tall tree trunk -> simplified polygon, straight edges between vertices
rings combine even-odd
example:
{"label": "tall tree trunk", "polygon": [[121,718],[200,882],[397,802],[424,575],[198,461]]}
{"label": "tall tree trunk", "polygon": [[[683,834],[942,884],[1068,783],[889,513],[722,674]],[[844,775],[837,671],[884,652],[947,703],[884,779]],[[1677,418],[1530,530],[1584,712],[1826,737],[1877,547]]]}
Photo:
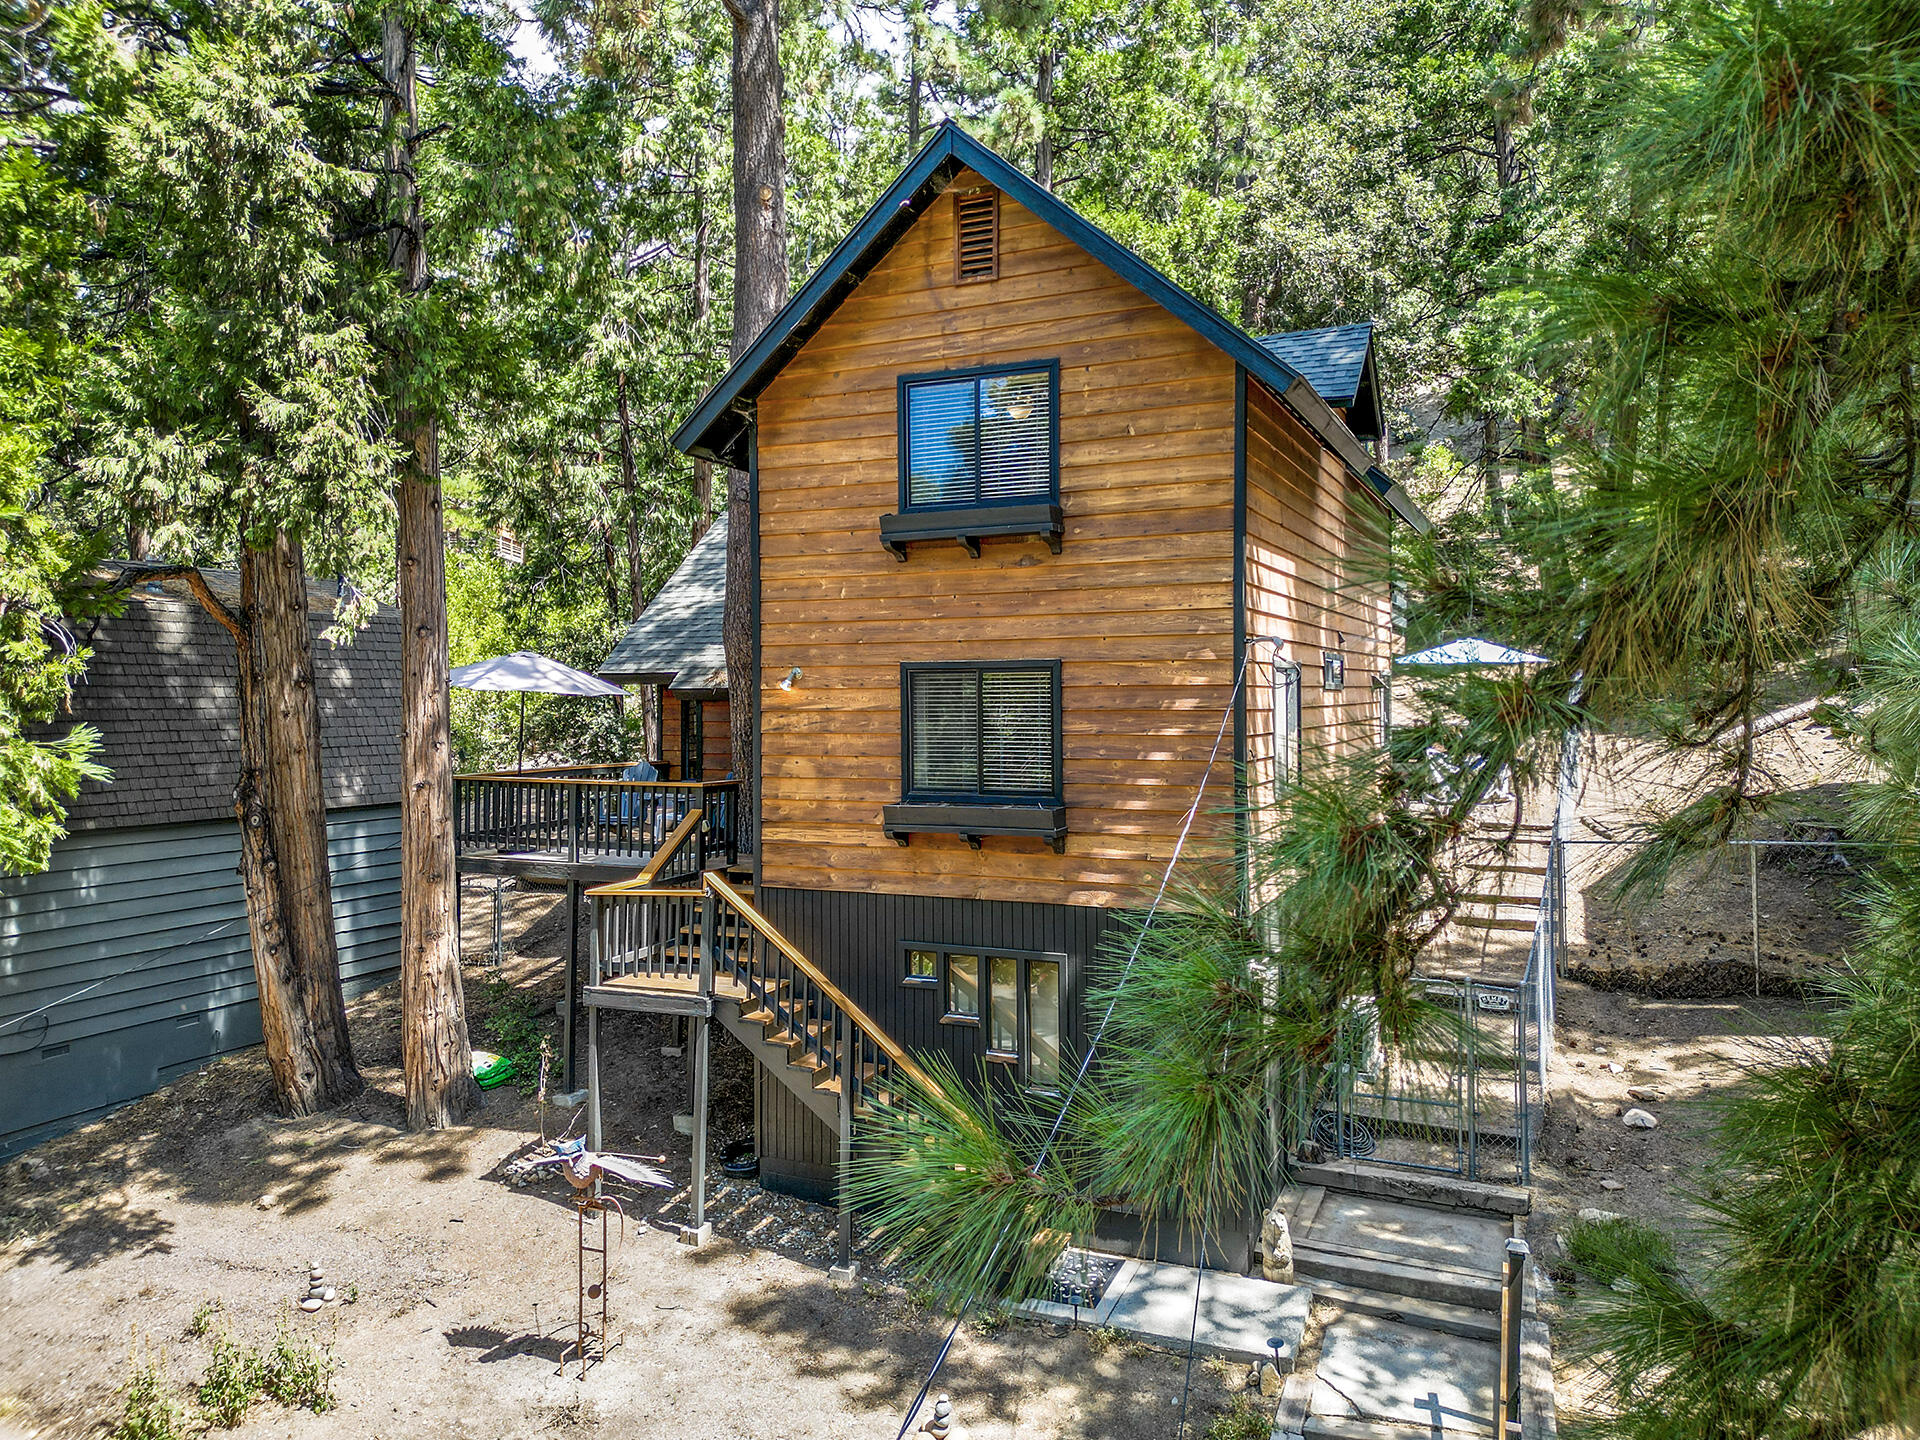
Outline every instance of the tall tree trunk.
{"label": "tall tree trunk", "polygon": [[[731,356],[737,361],[787,301],[789,283],[784,212],[786,173],[782,69],[778,50],[778,0],[725,0],[732,27],[733,176],[735,221],[735,280]],[[735,773],[742,779],[740,831],[754,850],[758,849],[759,815],[753,721],[757,676],[754,672],[752,537],[753,516],[748,473],[730,469],[728,479],[728,557],[723,632],[728,669],[730,726]]]}
{"label": "tall tree trunk", "polygon": [[[695,202],[693,311],[696,333],[703,332],[711,313],[712,299],[711,272],[711,221],[707,212],[704,187],[695,185]],[[713,515],[713,465],[711,461],[697,458],[693,464],[695,511],[692,540],[696,544],[711,526]]]}
{"label": "tall tree trunk", "polygon": [[[480,1096],[473,1074],[453,913],[456,878],[452,816],[449,663],[437,417],[411,395],[413,354],[397,356],[394,431],[405,449],[397,491],[398,589],[402,628],[401,980],[402,1052],[408,1127],[417,1130],[457,1124],[477,1108]],[[429,284],[423,220],[414,169],[418,127],[414,38],[395,9],[383,15],[383,61],[395,221],[389,255],[404,294],[417,297]]]}
{"label": "tall tree trunk", "polygon": [[908,69],[907,119],[909,136],[908,155],[917,154],[921,145],[922,119],[922,35],[925,11],[924,0],[908,0],[906,12],[908,50]]}
{"label": "tall tree trunk", "polygon": [[644,574],[644,540],[643,511],[634,442],[626,371],[622,369],[616,374],[616,387],[620,469],[625,498],[626,601],[630,620],[639,618],[645,607]]}
{"label": "tall tree trunk", "polygon": [[1052,109],[1055,74],[1055,53],[1048,36],[1040,53],[1035,91],[1039,111],[1041,130],[1036,149],[1035,180],[1043,189],[1051,193],[1054,187],[1054,148],[1052,136]]}
{"label": "tall tree trunk", "polygon": [[241,548],[239,611],[219,600],[196,571],[187,578],[199,602],[234,636],[237,657],[240,763],[233,801],[241,839],[241,868],[263,1034],[276,1107],[288,1115],[311,1114],[346,1101],[364,1086],[353,1059],[338,969],[326,837],[317,696],[313,687],[304,567],[298,544],[281,533],[268,551]]}

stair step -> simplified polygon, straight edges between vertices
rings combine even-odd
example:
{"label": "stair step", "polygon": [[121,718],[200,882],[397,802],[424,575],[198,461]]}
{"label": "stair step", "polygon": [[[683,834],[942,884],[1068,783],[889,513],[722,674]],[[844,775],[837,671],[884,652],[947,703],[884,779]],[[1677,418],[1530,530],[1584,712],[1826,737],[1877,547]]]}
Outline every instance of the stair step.
{"label": "stair step", "polygon": [[1537,907],[1542,903],[1540,897],[1536,896],[1503,895],[1494,893],[1469,893],[1459,896],[1460,901],[1465,904],[1501,906]]}
{"label": "stair step", "polygon": [[1350,1286],[1330,1281],[1315,1281],[1311,1287],[1317,1300],[1329,1303],[1349,1312],[1363,1314],[1466,1338],[1497,1341],[1500,1334],[1500,1321],[1497,1311]]}
{"label": "stair step", "polygon": [[1464,929],[1515,932],[1532,932],[1537,928],[1537,921],[1528,919],[1509,919],[1488,917],[1456,916],[1451,923],[1454,927]]}
{"label": "stair step", "polygon": [[1326,1196],[1326,1189],[1322,1186],[1301,1186],[1289,1185],[1288,1221],[1291,1238],[1297,1241],[1306,1235]]}
{"label": "stair step", "polygon": [[[1345,1417],[1311,1415],[1305,1420],[1302,1432],[1303,1440],[1425,1440],[1441,1432],[1423,1423],[1419,1425]],[[1492,1434],[1492,1427],[1471,1419],[1463,1419],[1448,1412],[1444,1433],[1483,1436]]]}
{"label": "stair step", "polygon": [[1480,1310],[1498,1310],[1500,1291],[1499,1279],[1343,1247],[1328,1247],[1301,1240],[1294,1247],[1296,1274],[1314,1280],[1323,1280],[1354,1288],[1435,1301]]}

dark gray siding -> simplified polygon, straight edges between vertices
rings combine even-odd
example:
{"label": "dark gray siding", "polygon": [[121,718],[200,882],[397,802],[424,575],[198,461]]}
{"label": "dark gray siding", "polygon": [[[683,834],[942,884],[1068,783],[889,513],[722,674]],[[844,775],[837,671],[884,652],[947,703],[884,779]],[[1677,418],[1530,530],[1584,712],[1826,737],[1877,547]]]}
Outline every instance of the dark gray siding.
{"label": "dark gray siding", "polygon": [[[144,1094],[215,1055],[254,1044],[261,1038],[234,824],[227,821],[78,833],[59,843],[44,875],[0,878],[0,1156],[58,1133]],[[344,981],[352,994],[392,976],[399,960],[398,806],[334,811],[329,817],[334,909]],[[88,986],[96,986],[29,1020],[20,1018]]]}
{"label": "dark gray siding", "polygon": [[[945,1000],[938,990],[903,985],[903,946],[908,942],[1064,954],[1062,981],[1063,1039],[1069,1068],[1083,1052],[1088,1038],[1084,1002],[1089,964],[1116,913],[1102,908],[857,892],[771,888],[758,891],[755,903],[775,925],[912,1054],[947,1054],[963,1077],[977,1082],[985,1052],[982,1028],[940,1023]],[[831,1133],[798,1103],[772,1103],[785,1093],[777,1082],[762,1081],[760,1146],[763,1177],[772,1188],[816,1195],[822,1173],[830,1185],[835,1154]]]}

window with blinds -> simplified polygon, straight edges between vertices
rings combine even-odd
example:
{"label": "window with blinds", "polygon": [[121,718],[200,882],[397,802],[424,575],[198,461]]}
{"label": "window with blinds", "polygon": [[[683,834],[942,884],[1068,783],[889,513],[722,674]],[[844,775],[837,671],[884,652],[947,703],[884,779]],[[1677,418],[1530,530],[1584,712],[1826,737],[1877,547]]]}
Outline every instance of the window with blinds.
{"label": "window with blinds", "polygon": [[1056,799],[1060,792],[1059,668],[1053,663],[997,667],[903,666],[905,798],[910,801],[1006,801]]}
{"label": "window with blinds", "polygon": [[921,509],[1051,501],[1057,494],[1057,364],[932,377],[903,377],[900,383],[903,509]]}

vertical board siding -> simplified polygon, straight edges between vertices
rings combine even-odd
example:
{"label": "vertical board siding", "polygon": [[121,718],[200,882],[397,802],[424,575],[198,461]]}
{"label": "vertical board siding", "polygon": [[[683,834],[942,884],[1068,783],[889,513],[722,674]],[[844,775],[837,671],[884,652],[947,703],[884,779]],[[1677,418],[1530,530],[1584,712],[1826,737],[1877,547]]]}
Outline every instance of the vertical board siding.
{"label": "vertical board siding", "polygon": [[[1247,393],[1245,581],[1246,634],[1281,639],[1283,656],[1301,667],[1301,717],[1305,763],[1374,743],[1379,707],[1372,679],[1390,674],[1392,639],[1386,520],[1381,507],[1265,388],[1249,379]],[[1247,772],[1257,800],[1274,775],[1273,646],[1255,645],[1247,677]],[[1323,688],[1322,651],[1337,650],[1345,657],[1345,686],[1337,692]]]}
{"label": "vertical board siding", "polygon": [[[940,1023],[945,999],[939,989],[903,985],[903,946],[908,942],[979,949],[1058,953],[1065,956],[1061,979],[1063,1067],[1070,1070],[1084,1053],[1090,1037],[1084,1008],[1089,970],[1115,917],[1108,909],[1004,900],[989,901],[871,892],[761,888],[755,902],[770,920],[903,1047],[916,1056],[945,1055],[963,1078],[978,1083],[985,1051],[985,1028]],[[830,1131],[785,1092],[778,1080],[763,1078],[760,1147],[764,1177],[773,1184],[790,1172],[805,1180],[824,1163],[830,1184],[834,1158]],[[791,1105],[767,1103],[776,1091]]]}
{"label": "vertical board siding", "polygon": [[[702,700],[702,761],[705,780],[723,780],[733,770],[728,701],[722,700]],[[685,780],[682,763],[681,695],[668,689],[663,706],[661,737],[662,759],[669,763],[673,781]]]}
{"label": "vertical board siding", "polygon": [[[1203,778],[1226,807],[1233,793],[1230,751],[1209,776],[1206,762],[1233,684],[1234,365],[1221,351],[1003,195],[998,279],[956,285],[952,201],[934,204],[760,396],[758,411],[763,884],[1097,907],[1138,903],[1171,854],[1182,818]],[[901,798],[899,664],[904,661],[1061,660],[1065,796],[1070,831],[1063,856],[1037,841],[989,836],[976,852],[959,836],[918,835],[904,848],[883,835],[881,807]],[[977,561],[954,541],[915,543],[902,564],[879,545],[879,518],[898,509],[897,379],[900,375],[1024,361],[1059,362],[1060,501],[1066,521],[1062,554],[1033,539],[986,539]],[[796,666],[803,676],[790,692],[776,686]]]}
{"label": "vertical board siding", "polygon": [[[81,833],[58,843],[46,874],[0,879],[0,1155],[8,1154],[138,1097],[215,1055],[259,1042],[260,1031],[236,835],[231,821]],[[351,994],[372,987],[396,972],[399,955],[398,808],[384,806],[334,813],[328,818],[335,922],[343,980]],[[24,1023],[7,1023],[102,980],[100,986]]]}

